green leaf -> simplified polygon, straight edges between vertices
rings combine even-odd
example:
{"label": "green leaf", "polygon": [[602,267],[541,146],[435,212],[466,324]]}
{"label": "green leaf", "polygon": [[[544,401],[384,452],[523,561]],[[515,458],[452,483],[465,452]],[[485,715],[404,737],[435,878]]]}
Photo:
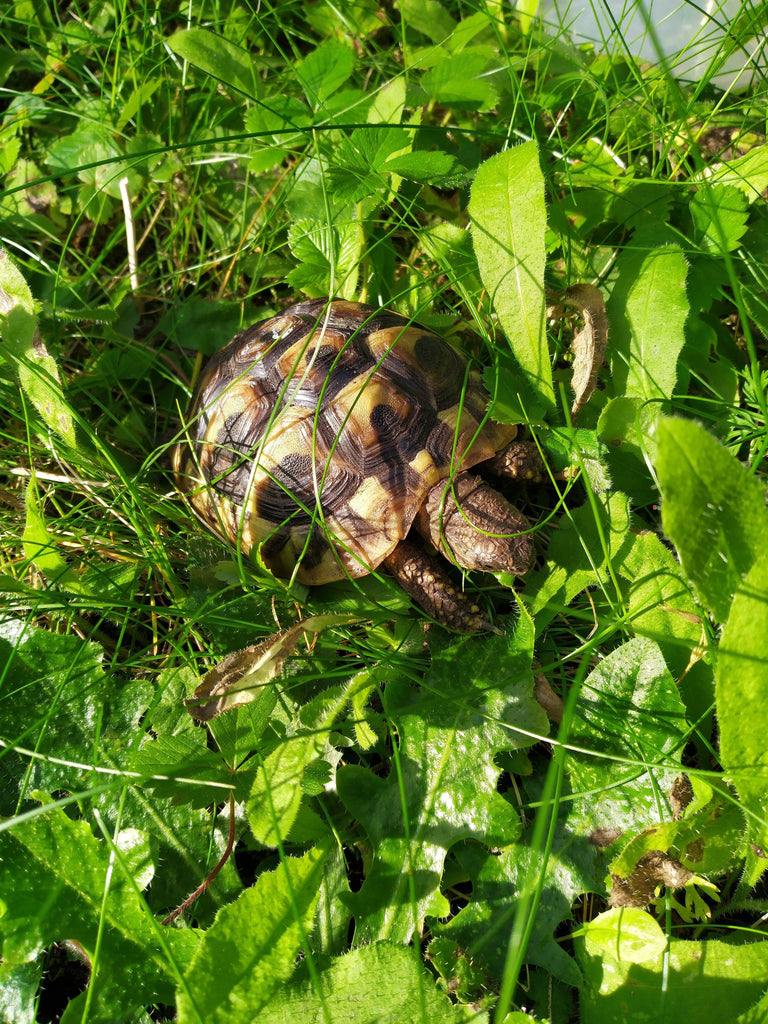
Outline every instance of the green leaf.
{"label": "green leaf", "polygon": [[288,237],[290,248],[300,264],[288,274],[288,282],[294,287],[302,290],[311,297],[320,297],[330,294],[352,299],[356,293],[359,261],[362,250],[362,238],[358,222],[353,220],[342,220],[330,227],[326,224],[311,220],[301,220],[291,224]]}
{"label": "green leaf", "polygon": [[35,407],[48,428],[56,432],[71,447],[75,447],[75,428],[70,409],[65,399],[57,364],[49,354],[40,336],[31,293],[22,275],[12,262],[4,250],[0,248],[0,359],[10,361],[18,376],[20,385]]}
{"label": "green leaf", "polygon": [[421,86],[431,99],[446,106],[482,111],[494,105],[498,100],[497,92],[491,80],[484,75],[491,61],[486,51],[473,52],[470,47],[455,55],[444,52],[438,63],[423,75],[420,81]]}
{"label": "green leaf", "polygon": [[304,969],[299,978],[285,984],[259,1015],[259,1024],[280,1024],[316,1021],[326,1024],[413,1024],[458,1024],[472,1020],[480,1024],[487,1020],[486,1015],[479,1016],[467,1007],[453,1005],[445,994],[436,987],[433,977],[426,972],[415,950],[383,943],[365,946],[335,958],[310,981]]}
{"label": "green leaf", "polygon": [[[11,813],[17,801],[27,796],[30,788],[52,791],[63,789],[75,791],[94,780],[84,761],[99,741],[100,759],[115,763],[127,756],[126,748],[138,738],[137,729],[141,715],[149,700],[149,685],[137,681],[129,683],[106,676],[101,666],[103,651],[98,645],[85,642],[73,635],[61,635],[6,618],[0,624],[0,661],[6,673],[0,700],[0,735],[6,743],[34,749],[39,756],[32,760],[6,751],[4,755],[4,782],[0,805],[5,813]],[[45,754],[61,759],[63,763],[49,761]]]}
{"label": "green leaf", "polygon": [[564,849],[551,851],[546,863],[541,853],[532,850],[520,841],[492,853],[473,843],[464,843],[455,849],[456,858],[472,883],[472,899],[448,924],[430,923],[433,933],[452,939],[495,978],[502,978],[505,967],[510,939],[520,895],[532,877],[537,878],[545,870],[546,880],[537,908],[534,926],[525,955],[525,962],[543,967],[548,974],[577,987],[581,982],[580,974],[573,960],[555,941],[553,934],[563,920],[572,920],[571,904],[579,894],[590,889],[590,883],[574,859],[573,840],[571,835]]}
{"label": "green leaf", "polygon": [[178,1024],[248,1024],[260,1018],[261,1011],[276,992],[280,991],[293,973],[296,956],[310,931],[319,893],[327,850],[317,847],[298,859],[288,858],[282,860],[275,871],[260,875],[253,887],[244,891],[236,902],[221,909],[200,943],[177,995]]}
{"label": "green leaf", "polygon": [[672,395],[677,378],[677,361],[685,340],[684,328],[689,309],[685,288],[687,265],[681,250],[676,245],[667,245],[644,255],[628,250],[618,259],[619,275],[607,305],[611,334],[609,349],[615,392],[617,396],[634,397],[650,401],[668,400]]}
{"label": "green leaf", "polygon": [[718,184],[728,187],[735,187],[744,193],[750,204],[760,197],[768,186],[768,146],[763,138],[762,143],[744,155],[731,160],[716,169],[707,168],[706,172],[709,184]]}
{"label": "green leaf", "polygon": [[562,521],[553,536],[547,552],[547,562],[543,569],[529,576],[526,583],[526,603],[536,624],[537,636],[541,635],[554,617],[566,609],[573,599],[587,587],[596,584],[604,588],[613,600],[621,599],[615,592],[614,582],[608,570],[631,547],[629,506],[627,497],[620,493],[611,493],[603,503],[597,503],[594,507],[589,502],[573,510],[569,518]]}
{"label": "green leaf", "polygon": [[224,36],[201,28],[195,27],[176,32],[166,40],[166,44],[173,52],[211,76],[251,98],[257,98],[261,90],[253,60],[247,51],[237,46]]}
{"label": "green leaf", "polygon": [[577,933],[576,948],[585,978],[581,1001],[582,1020],[587,1024],[656,1024],[661,1019],[689,1024],[709,1024],[713,1021],[734,1021],[762,997],[768,972],[768,942],[732,943],[715,940],[689,941],[667,937],[653,918],[641,909],[612,909],[587,924]]}
{"label": "green leaf", "polygon": [[765,795],[768,784],[768,753],[765,740],[765,717],[768,706],[768,559],[763,552],[737,588],[719,647],[716,676],[717,713],[720,732],[720,751],[723,767],[736,786],[748,817],[748,826],[754,841],[764,849],[768,849],[768,818]]}
{"label": "green leaf", "polygon": [[496,790],[500,770],[494,759],[495,752],[529,746],[549,730],[544,712],[532,697],[532,623],[523,615],[513,640],[501,636],[466,640],[434,654],[432,667],[418,692],[402,679],[390,679],[383,696],[385,714],[395,727],[398,740],[398,756],[387,780],[357,766],[342,767],[337,773],[338,796],[366,831],[372,850],[371,863],[361,890],[346,900],[356,918],[356,943],[386,938],[408,943],[424,915],[444,916],[448,905],[438,890],[446,851],[460,839],[471,838],[484,844],[507,845],[521,832],[518,815]]}
{"label": "green leaf", "polygon": [[748,217],[746,197],[733,186],[715,186],[696,192],[689,206],[694,226],[694,239],[706,252],[715,253],[730,252],[737,248],[746,230]]}
{"label": "green leaf", "polygon": [[629,641],[606,657],[584,682],[568,739],[578,750],[568,752],[567,765],[574,790],[586,794],[584,809],[593,829],[615,829],[644,828],[672,815],[665,798],[677,774],[687,733],[685,710],[674,682],[657,645],[650,640],[638,638]]}
{"label": "green leaf", "polygon": [[302,62],[295,67],[295,72],[309,104],[313,109],[318,110],[324,106],[326,100],[342,86],[350,77],[354,68],[354,50],[344,43],[334,40],[326,40],[306,56]]}
{"label": "green leaf", "polygon": [[72,821],[62,810],[51,805],[35,817],[19,822],[6,822],[0,837],[0,930],[4,963],[7,969],[35,958],[42,949],[65,936],[80,943],[95,963],[91,981],[89,1021],[99,1024],[115,1021],[115,1006],[127,1017],[154,1001],[169,1002],[173,996],[173,985],[179,974],[179,957],[184,964],[197,941],[193,932],[163,932],[149,917],[138,893],[150,883],[153,871],[146,839],[133,829],[117,836],[115,847],[94,837],[85,821]]}
{"label": "green leaf", "polygon": [[453,156],[441,151],[417,151],[397,155],[387,160],[384,166],[384,170],[393,172],[404,178],[420,183],[428,183],[439,187],[443,186],[448,187],[455,179],[459,179],[464,173],[464,169]]}
{"label": "green leaf", "polygon": [[89,594],[88,589],[73,570],[69,567],[60,552],[54,536],[49,530],[43,514],[34,472],[30,477],[25,494],[26,519],[23,537],[24,552],[26,556],[50,582],[78,594]]}
{"label": "green leaf", "polygon": [[768,523],[763,488],[725,449],[700,426],[694,422],[669,418],[659,422],[657,472],[663,500],[662,519],[665,532],[677,548],[684,570],[693,583],[699,600],[722,623],[727,619],[733,595],[741,582],[768,545]]}
{"label": "green leaf", "polygon": [[535,143],[526,143],[492,157],[479,168],[472,189],[469,210],[473,227],[473,241],[483,283],[489,294],[515,358],[541,403],[539,410],[530,410],[535,414],[553,410],[554,396],[549,351],[544,327],[545,299],[544,285],[546,213],[544,199],[544,184]]}

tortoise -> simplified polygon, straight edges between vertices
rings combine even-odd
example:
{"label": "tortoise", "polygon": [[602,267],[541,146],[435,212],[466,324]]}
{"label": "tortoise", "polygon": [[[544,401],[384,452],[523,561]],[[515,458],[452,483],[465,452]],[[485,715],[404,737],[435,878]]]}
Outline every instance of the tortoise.
{"label": "tortoise", "polygon": [[171,454],[176,484],[204,525],[247,555],[257,547],[264,565],[277,576],[312,585],[362,576],[383,567],[431,617],[451,628],[469,633],[492,628],[473,599],[454,584],[445,559],[464,569],[524,574],[533,561],[533,545],[528,520],[482,476],[532,477],[531,445],[516,441],[516,426],[494,422],[486,414],[489,399],[478,370],[444,338],[392,311],[348,301],[315,299],[299,303],[242,331],[209,360],[193,396],[184,437]]}

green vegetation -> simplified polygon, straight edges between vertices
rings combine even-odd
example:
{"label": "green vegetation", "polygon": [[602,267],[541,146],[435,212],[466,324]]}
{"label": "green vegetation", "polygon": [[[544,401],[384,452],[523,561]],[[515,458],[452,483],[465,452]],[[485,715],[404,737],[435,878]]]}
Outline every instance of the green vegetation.
{"label": "green vegetation", "polygon": [[[766,81],[734,94],[708,85],[765,7],[745,7],[703,81],[690,86],[617,50],[599,56],[498,0],[376,0],[190,1],[186,6],[22,0],[0,16],[1,121],[0,427],[0,1019],[18,1024],[49,1021],[340,1022],[755,1022],[767,1019],[768,791],[768,513],[765,508],[768,300]],[[472,576],[464,583],[493,614],[500,633],[461,637],[433,625],[381,574],[318,588],[287,587],[204,533],[169,482],[167,457],[200,366],[238,330],[302,297],[332,295],[390,306],[446,334],[483,364],[495,417],[525,424],[555,472],[519,498],[535,528],[538,564],[525,580]],[[573,419],[571,323],[545,323],[545,296],[585,281],[606,298],[611,337],[596,389]],[[184,705],[214,666],[239,688],[227,711],[202,726]],[[223,860],[207,889],[171,920],[166,920]]]}

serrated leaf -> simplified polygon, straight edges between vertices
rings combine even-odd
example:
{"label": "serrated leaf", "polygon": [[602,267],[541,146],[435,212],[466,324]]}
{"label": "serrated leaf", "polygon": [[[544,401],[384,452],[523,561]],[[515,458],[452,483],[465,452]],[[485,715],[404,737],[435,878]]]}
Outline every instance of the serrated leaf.
{"label": "serrated leaf", "polygon": [[252,58],[247,51],[239,47],[224,36],[199,27],[194,27],[176,32],[166,40],[166,44],[173,52],[211,76],[251,98],[257,98],[260,92],[259,83]]}
{"label": "serrated leaf", "polygon": [[[29,761],[26,756],[4,751],[4,783],[0,806],[11,814],[16,803],[32,787],[49,791],[64,789],[75,791],[93,779],[86,765],[82,764],[84,751],[93,751],[97,728],[100,734],[100,758],[115,763],[135,736],[141,714],[149,699],[149,687],[139,682],[128,684],[106,676],[102,668],[103,651],[98,645],[85,642],[72,635],[61,635],[19,623],[17,635],[11,638],[13,622],[6,621],[0,635],[0,664],[5,665],[6,675],[0,702],[0,735],[7,747],[34,748],[39,757]],[[64,763],[48,761],[45,754],[61,759]]]}
{"label": "serrated leaf", "polygon": [[699,425],[691,421],[669,418],[659,422],[657,470],[662,497],[662,520],[665,533],[676,546],[685,572],[694,585],[699,599],[721,623],[726,621],[734,593],[768,545],[768,523],[763,488],[758,480],[748,474],[744,467]]}
{"label": "serrated leaf", "polygon": [[541,414],[554,407],[554,394],[548,345],[544,328],[545,298],[544,285],[546,213],[544,199],[544,184],[535,143],[526,143],[492,157],[479,167],[472,189],[469,210],[472,221],[473,241],[483,283],[489,294],[516,360],[540,402],[540,409],[531,412]]}
{"label": "serrated leaf", "polygon": [[288,282],[294,287],[302,290],[311,297],[320,297],[330,294],[339,294],[344,298],[352,299],[356,293],[359,260],[362,249],[362,240],[358,223],[350,220],[338,222],[332,226],[312,220],[302,220],[293,223],[289,229],[289,244],[294,255],[301,263],[288,274]]}
{"label": "serrated leaf", "polygon": [[706,252],[715,253],[730,252],[737,248],[746,230],[748,217],[747,201],[743,194],[734,187],[726,186],[715,186],[698,191],[693,197],[689,207],[694,226],[694,239]]}
{"label": "serrated leaf", "polygon": [[730,160],[722,166],[713,170],[707,169],[707,176],[710,183],[736,188],[744,193],[750,204],[760,197],[768,186],[768,144],[764,143],[743,156]]}
{"label": "serrated leaf", "polygon": [[399,745],[397,764],[386,781],[355,765],[341,768],[336,775],[339,796],[367,833],[372,850],[371,863],[361,890],[347,899],[356,920],[356,943],[387,938],[407,943],[424,915],[443,916],[448,906],[438,890],[446,851],[458,840],[470,837],[482,843],[506,845],[519,835],[520,823],[516,812],[495,790],[500,770],[493,757],[497,751],[528,746],[549,730],[545,714],[533,697],[531,661],[532,624],[522,616],[514,640],[498,636],[462,642],[436,654],[419,692],[406,681],[391,679],[383,695],[385,713],[396,729]]}
{"label": "serrated leaf", "polygon": [[327,850],[318,846],[300,858],[283,859],[275,871],[261,874],[252,888],[245,890],[236,902],[221,909],[196,950],[185,979],[177,994],[178,1024],[248,1024],[260,1018],[260,1012],[293,974],[296,955],[311,930],[312,918],[318,898]]}
{"label": "serrated leaf", "polygon": [[755,842],[764,849],[768,849],[768,808],[766,804],[766,789],[768,785],[768,753],[765,740],[765,717],[768,706],[768,559],[763,552],[737,588],[719,647],[716,675],[717,712],[720,731],[720,751],[723,767],[736,786],[747,814],[749,831]]}
{"label": "serrated leaf", "polygon": [[[175,973],[157,937],[157,926],[152,924],[137,893],[147,885],[151,877],[148,846],[139,834],[132,833],[119,840],[117,859],[108,844],[95,838],[85,821],[72,821],[61,809],[51,806],[36,817],[15,823],[7,822],[0,836],[0,898],[5,910],[0,922],[4,963],[10,966],[30,960],[51,943],[65,937],[79,942],[93,960],[98,947],[97,965],[91,981],[89,1022],[104,1024],[113,1020],[116,1005],[127,1015],[155,1001],[168,1002],[172,998]],[[184,960],[197,941],[193,932],[165,933],[167,949]]]}

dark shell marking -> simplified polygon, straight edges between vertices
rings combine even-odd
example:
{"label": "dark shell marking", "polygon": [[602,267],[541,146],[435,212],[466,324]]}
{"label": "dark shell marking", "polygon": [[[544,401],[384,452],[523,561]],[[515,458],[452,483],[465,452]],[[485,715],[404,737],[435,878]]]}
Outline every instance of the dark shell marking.
{"label": "dark shell marking", "polygon": [[363,575],[378,567],[406,535],[427,493],[435,483],[497,454],[515,435],[515,428],[484,420],[488,398],[477,371],[443,339],[393,312],[344,301],[311,300],[297,305],[240,333],[208,363],[193,399],[188,425],[188,442],[176,446],[173,459],[176,481],[203,522],[218,535],[238,545],[245,554],[258,544],[265,564],[277,575],[313,584]]}

